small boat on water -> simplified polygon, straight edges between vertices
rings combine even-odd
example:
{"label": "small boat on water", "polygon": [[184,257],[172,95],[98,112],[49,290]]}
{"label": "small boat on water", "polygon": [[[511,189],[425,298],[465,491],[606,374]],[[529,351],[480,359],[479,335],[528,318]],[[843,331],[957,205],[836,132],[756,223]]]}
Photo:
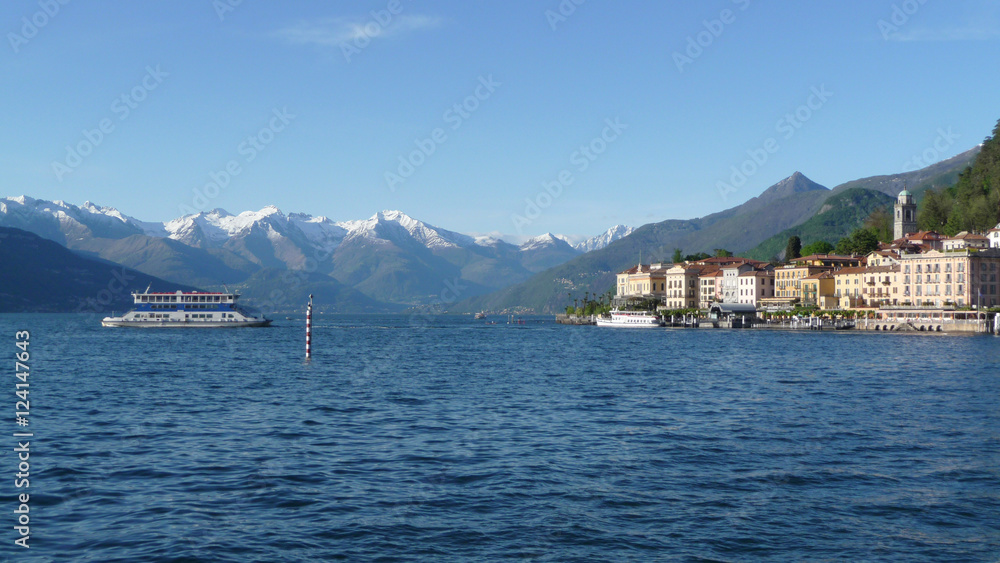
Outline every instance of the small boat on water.
{"label": "small boat on water", "polygon": [[481,312],[475,313],[474,318],[478,320],[481,319],[485,319],[487,316],[486,312],[482,311]]}
{"label": "small boat on water", "polygon": [[601,316],[597,318],[596,322],[597,326],[616,327],[659,327],[664,325],[661,318],[647,311],[638,311],[620,310],[616,309],[611,311],[609,317]]}
{"label": "small boat on water", "polygon": [[228,293],[184,292],[164,293],[150,292],[148,287],[146,291],[133,293],[135,308],[120,317],[105,317],[102,321],[103,327],[136,327],[219,328],[256,327],[267,326],[273,321],[237,305],[238,294]]}

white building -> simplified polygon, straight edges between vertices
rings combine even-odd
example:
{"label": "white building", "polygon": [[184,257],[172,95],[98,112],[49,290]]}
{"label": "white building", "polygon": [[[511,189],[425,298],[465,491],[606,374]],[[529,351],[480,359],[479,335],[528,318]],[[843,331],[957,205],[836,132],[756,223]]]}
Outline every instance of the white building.
{"label": "white building", "polygon": [[722,303],[739,303],[739,277],[744,273],[755,270],[752,264],[746,263],[723,266],[722,291]]}
{"label": "white building", "polygon": [[969,249],[985,249],[990,247],[991,243],[990,239],[985,236],[963,231],[955,235],[944,240],[943,249],[945,251]]}
{"label": "white building", "polygon": [[991,229],[986,233],[990,241],[990,248],[1000,248],[1000,223],[997,226]]}

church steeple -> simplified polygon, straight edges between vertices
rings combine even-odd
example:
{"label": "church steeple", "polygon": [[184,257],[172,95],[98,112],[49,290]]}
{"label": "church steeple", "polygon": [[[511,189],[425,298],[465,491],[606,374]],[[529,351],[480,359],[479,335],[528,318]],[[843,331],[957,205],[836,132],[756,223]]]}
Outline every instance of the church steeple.
{"label": "church steeple", "polygon": [[912,194],[908,191],[904,182],[903,190],[898,194],[897,201],[894,206],[894,228],[893,235],[894,239],[899,239],[910,233],[917,232],[916,213],[916,205],[914,202]]}

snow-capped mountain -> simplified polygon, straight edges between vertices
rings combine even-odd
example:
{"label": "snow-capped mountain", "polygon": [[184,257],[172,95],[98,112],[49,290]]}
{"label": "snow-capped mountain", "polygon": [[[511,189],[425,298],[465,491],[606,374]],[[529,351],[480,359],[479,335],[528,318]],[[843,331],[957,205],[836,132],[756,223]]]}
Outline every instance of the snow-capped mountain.
{"label": "snow-capped mountain", "polygon": [[634,228],[623,225],[616,225],[600,235],[587,239],[579,244],[573,245],[574,248],[584,253],[604,248],[613,242],[627,236],[633,232]]}
{"label": "snow-capped mountain", "polygon": [[[250,277],[273,280],[276,276],[254,276],[261,270],[312,270],[355,288],[373,298],[404,303],[432,301],[446,279],[466,280],[468,295],[486,292],[523,280],[540,271],[564,262],[581,253],[560,236],[547,233],[515,246],[493,236],[469,236],[424,223],[399,211],[385,210],[363,220],[338,221],[302,213],[285,214],[275,206],[234,214],[219,208],[162,222],[147,222],[125,215],[116,209],[86,202],[80,207],[60,201],[52,202],[22,197],[0,199],[0,225],[19,228],[56,241],[78,251],[84,251],[164,279],[203,286],[239,282]],[[621,235],[611,231],[581,244],[594,249]]]}
{"label": "snow-capped mountain", "polygon": [[551,233],[546,233],[529,239],[520,245],[519,249],[523,251],[535,250],[551,246],[554,246],[558,248],[563,246],[572,247],[564,238],[556,236]]}

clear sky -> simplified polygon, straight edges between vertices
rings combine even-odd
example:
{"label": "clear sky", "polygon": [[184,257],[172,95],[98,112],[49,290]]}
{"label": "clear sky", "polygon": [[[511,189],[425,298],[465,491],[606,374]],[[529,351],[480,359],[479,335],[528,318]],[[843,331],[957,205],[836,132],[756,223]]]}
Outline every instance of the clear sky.
{"label": "clear sky", "polygon": [[[168,220],[186,211],[219,207],[235,212],[275,204],[284,211],[325,215],[335,220],[363,219],[382,209],[398,209],[431,224],[463,232],[596,234],[619,222],[634,226],[666,219],[700,216],[737,205],[798,170],[828,188],[855,178],[915,168],[913,158],[943,160],[982,142],[1000,117],[1000,2],[981,0],[879,0],[642,2],[629,0],[363,1],[166,0],[130,1],[3,1],[0,102],[5,110],[0,143],[1,194],[111,205],[143,220]],[[733,166],[750,174],[733,177]]]}

